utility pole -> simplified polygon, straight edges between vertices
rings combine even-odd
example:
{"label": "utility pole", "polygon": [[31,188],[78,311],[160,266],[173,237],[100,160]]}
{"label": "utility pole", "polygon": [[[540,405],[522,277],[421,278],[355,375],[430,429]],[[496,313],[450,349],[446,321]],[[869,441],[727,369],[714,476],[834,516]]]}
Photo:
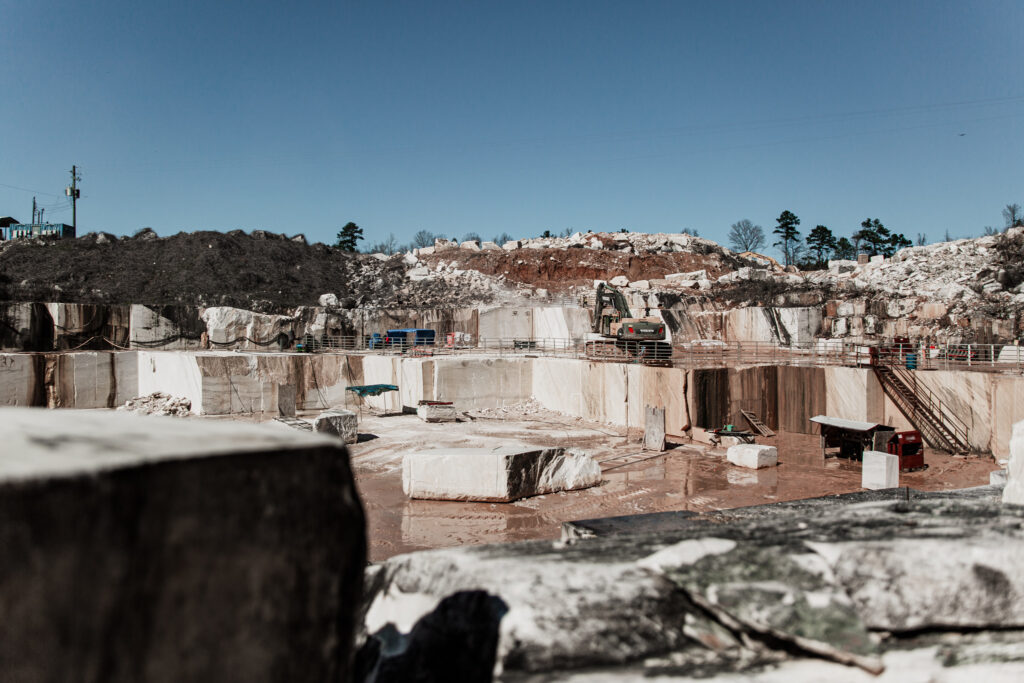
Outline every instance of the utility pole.
{"label": "utility pole", "polygon": [[80,191],[77,187],[76,183],[82,179],[77,173],[76,165],[73,165],[71,171],[71,185],[66,188],[66,195],[72,199],[73,211],[73,229],[76,237],[77,235],[77,209],[76,204],[77,200],[80,196]]}
{"label": "utility pole", "polygon": [[32,217],[31,224],[36,224],[37,208],[36,201],[36,197],[33,197],[32,213]]}

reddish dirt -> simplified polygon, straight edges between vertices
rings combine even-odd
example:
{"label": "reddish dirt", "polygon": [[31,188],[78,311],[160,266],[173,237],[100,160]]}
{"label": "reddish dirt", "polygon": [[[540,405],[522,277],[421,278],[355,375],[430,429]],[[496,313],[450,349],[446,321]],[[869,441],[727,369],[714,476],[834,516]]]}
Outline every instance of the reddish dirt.
{"label": "reddish dirt", "polygon": [[450,262],[457,261],[459,268],[476,270],[492,276],[503,276],[512,283],[521,283],[546,288],[553,292],[562,292],[579,285],[592,286],[594,279],[607,280],[622,274],[631,280],[659,279],[670,273],[688,272],[704,269],[712,280],[735,269],[735,265],[726,263],[718,254],[705,255],[686,252],[636,254],[579,248],[564,249],[517,249],[512,252],[491,250],[477,252],[459,249],[449,250],[420,258],[425,263],[433,267],[440,261]]}
{"label": "reddish dirt", "polygon": [[[707,451],[682,446],[659,456],[641,452],[636,434],[627,442],[620,429],[548,413],[533,420],[480,420],[456,425],[426,425],[412,416],[365,418],[360,431],[373,432],[378,438],[352,446],[353,464],[369,521],[371,559],[377,562],[397,554],[421,549],[533,539],[558,539],[562,521],[675,510],[707,511],[860,491],[860,463],[836,459],[822,460],[818,436],[787,433],[762,441],[779,447],[780,466],[756,471],[734,467],[724,459],[724,451]],[[585,450],[601,461],[605,479],[600,486],[577,492],[544,495],[508,504],[408,500],[401,491],[401,455],[412,450],[450,446],[481,446],[512,441],[541,444],[575,446]],[[987,484],[990,471],[998,468],[990,458],[962,458],[927,451],[929,470],[901,475],[901,485],[921,490],[944,490]]]}

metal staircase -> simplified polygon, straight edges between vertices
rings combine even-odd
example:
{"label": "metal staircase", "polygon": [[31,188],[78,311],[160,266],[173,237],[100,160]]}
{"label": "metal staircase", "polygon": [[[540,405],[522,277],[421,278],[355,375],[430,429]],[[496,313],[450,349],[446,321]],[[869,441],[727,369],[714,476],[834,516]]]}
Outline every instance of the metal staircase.
{"label": "metal staircase", "polygon": [[873,366],[884,392],[889,396],[904,415],[921,433],[927,444],[935,448],[954,454],[963,454],[970,452],[968,428],[965,423],[950,412],[930,390],[918,383],[915,373],[901,365],[880,363]]}

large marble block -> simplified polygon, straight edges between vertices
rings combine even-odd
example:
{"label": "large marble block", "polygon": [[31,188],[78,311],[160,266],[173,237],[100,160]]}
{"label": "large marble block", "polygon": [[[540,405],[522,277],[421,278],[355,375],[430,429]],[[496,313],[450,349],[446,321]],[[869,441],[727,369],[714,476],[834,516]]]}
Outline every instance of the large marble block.
{"label": "large marble block", "polygon": [[758,469],[777,466],[778,462],[777,447],[755,444],[739,444],[728,447],[727,460],[735,465],[752,469]]}
{"label": "large marble block", "polygon": [[0,642],[0,679],[14,681],[204,681],[345,680],[366,560],[364,517],[345,450],[335,439],[259,425],[137,416],[112,412],[7,408],[0,410],[0,608],[6,626]]}
{"label": "large marble block", "polygon": [[588,455],[566,451],[562,448],[540,448],[522,445],[491,448],[456,448],[422,451],[406,454],[403,460],[403,491],[411,498],[443,500],[467,500],[497,502],[508,502],[534,495],[587,488],[601,482],[600,466]]}
{"label": "large marble block", "polygon": [[899,487],[899,456],[878,451],[864,451],[862,462],[862,488],[874,490]]}
{"label": "large marble block", "polygon": [[339,437],[346,443],[356,443],[358,439],[358,419],[356,414],[352,411],[341,409],[331,409],[320,414],[313,420],[314,430]]}
{"label": "large marble block", "polygon": [[1007,470],[1007,482],[1003,492],[1003,502],[1020,505],[1024,505],[1024,420],[1014,424],[1009,446],[1010,454]]}

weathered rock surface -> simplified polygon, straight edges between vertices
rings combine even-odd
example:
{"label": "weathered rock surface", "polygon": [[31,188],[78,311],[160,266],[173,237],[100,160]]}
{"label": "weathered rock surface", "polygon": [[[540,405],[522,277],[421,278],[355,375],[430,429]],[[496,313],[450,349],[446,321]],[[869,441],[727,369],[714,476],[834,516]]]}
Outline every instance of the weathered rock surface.
{"label": "weathered rock surface", "polygon": [[342,409],[333,409],[320,413],[313,421],[314,431],[339,437],[346,443],[356,443],[358,439],[358,418],[355,412]]}
{"label": "weathered rock surface", "polygon": [[[622,524],[608,537],[436,550],[395,557],[383,564],[371,586],[372,597],[366,620],[369,649],[378,638],[406,630],[422,615],[431,615],[442,599],[461,591],[484,591],[505,606],[496,647],[496,670],[503,680],[531,680],[525,675],[547,672],[545,680],[643,680],[656,677],[775,681],[770,672],[787,672],[780,680],[871,680],[876,673],[911,674],[921,680],[948,680],[1024,673],[1024,582],[1018,569],[1024,557],[1024,508],[1000,505],[996,489],[984,487],[955,493],[931,494],[902,490],[856,494],[697,515],[683,512],[639,516],[635,525]],[[472,612],[446,607],[447,619],[458,623]],[[493,611],[479,618],[481,629],[493,628]],[[443,678],[445,663],[423,674]],[[444,635],[431,644],[445,648]]]}
{"label": "weathered rock surface", "polygon": [[598,484],[601,479],[600,467],[590,456],[558,448],[541,449],[527,446],[507,446],[493,449],[467,448],[422,451],[406,454],[403,459],[403,491],[411,498],[446,500],[467,500],[497,502],[508,502],[535,495],[586,488]]}
{"label": "weathered rock surface", "polygon": [[0,642],[0,677],[7,681],[211,681],[344,680],[351,652],[365,560],[364,519],[346,453],[336,440],[256,425],[132,416],[109,412],[0,408],[0,415],[0,603],[6,628]]}

